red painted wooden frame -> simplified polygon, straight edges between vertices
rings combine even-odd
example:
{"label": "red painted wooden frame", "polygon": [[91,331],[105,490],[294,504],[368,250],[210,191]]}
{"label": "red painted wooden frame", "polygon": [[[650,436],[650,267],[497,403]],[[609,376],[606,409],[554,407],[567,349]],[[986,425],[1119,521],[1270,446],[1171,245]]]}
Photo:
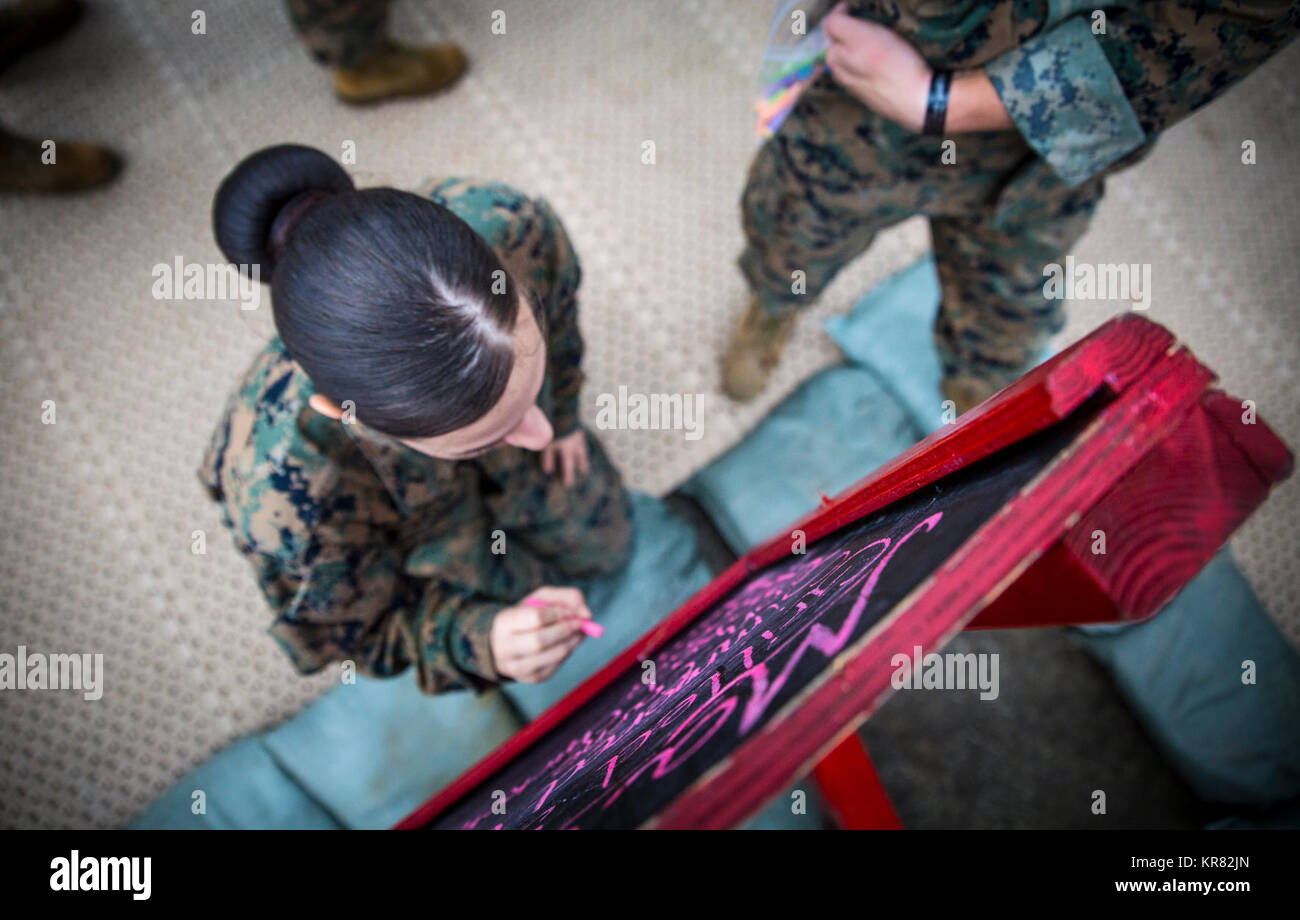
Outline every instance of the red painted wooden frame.
{"label": "red painted wooden frame", "polygon": [[831,817],[839,828],[849,830],[897,830],[903,827],[883,786],[878,777],[864,745],[857,733],[847,737],[818,762],[813,771],[814,778],[821,789]]}
{"label": "red painted wooden frame", "polygon": [[[1065,418],[1100,393],[1085,430],[932,574],[779,711],[645,825],[662,828],[730,827],[742,822],[798,777],[816,769],[839,817],[848,825],[894,826],[897,821],[882,794],[850,790],[852,773],[872,784],[875,772],[852,735],[888,695],[894,654],[936,651],[962,629],[1141,619],[1158,611],[1204,564],[1235,528],[1292,469],[1291,453],[1261,420],[1246,424],[1240,403],[1210,388],[1214,376],[1163,328],[1132,313],[1107,323],[942,430],[930,436],[746,555],[591,677],[397,825],[398,829],[424,826],[558,725],[628,668],[647,658],[750,575],[791,553],[791,531],[803,530],[808,544]],[[1098,531],[1105,535],[1105,553],[1095,552]]]}

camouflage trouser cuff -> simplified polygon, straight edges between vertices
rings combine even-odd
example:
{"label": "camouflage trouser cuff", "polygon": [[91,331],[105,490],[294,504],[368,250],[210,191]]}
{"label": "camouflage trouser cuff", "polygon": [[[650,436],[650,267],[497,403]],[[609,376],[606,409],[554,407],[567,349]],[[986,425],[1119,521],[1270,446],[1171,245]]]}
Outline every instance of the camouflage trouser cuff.
{"label": "camouflage trouser cuff", "polygon": [[373,2],[369,0],[285,0],[294,27],[316,61],[331,68],[353,68],[367,56],[386,46],[387,2]]}
{"label": "camouflage trouser cuff", "polygon": [[781,319],[797,314],[811,306],[811,301],[802,299],[795,301],[765,298],[756,294],[755,296],[759,306],[770,318]]}
{"label": "camouflage trouser cuff", "polygon": [[498,603],[482,601],[472,603],[458,616],[452,632],[450,653],[455,666],[465,675],[467,684],[477,691],[481,692],[502,679],[497,671],[490,644],[491,627],[496,615],[505,605]]}
{"label": "camouflage trouser cuff", "polygon": [[1045,349],[1020,366],[1014,368],[988,361],[982,361],[976,356],[958,357],[942,337],[936,336],[935,344],[943,374],[942,388],[947,395],[964,394],[968,403],[978,403],[1014,382],[1047,357],[1048,353]]}
{"label": "camouflage trouser cuff", "polygon": [[741,272],[753,297],[764,312],[773,317],[785,317],[810,307],[816,299],[815,295],[791,293],[789,284],[783,281],[779,286],[773,288],[761,268],[762,256],[749,247],[741,256],[738,261]]}
{"label": "camouflage trouser cuff", "polygon": [[574,395],[555,398],[556,406],[552,412],[550,420],[552,424],[554,438],[557,440],[572,434],[581,428],[580,419],[578,413],[578,397]]}
{"label": "camouflage trouser cuff", "polygon": [[377,35],[362,41],[351,41],[343,47],[332,47],[324,52],[313,51],[314,58],[320,63],[333,69],[349,69],[357,66],[367,59],[393,46],[382,31]]}

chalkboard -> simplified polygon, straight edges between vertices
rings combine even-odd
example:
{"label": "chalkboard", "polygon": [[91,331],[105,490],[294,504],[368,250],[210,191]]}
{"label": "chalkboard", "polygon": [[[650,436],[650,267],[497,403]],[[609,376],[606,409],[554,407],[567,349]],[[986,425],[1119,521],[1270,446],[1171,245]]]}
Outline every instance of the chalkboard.
{"label": "chalkboard", "polygon": [[[402,820],[397,828],[735,827],[798,778],[812,771],[836,823],[845,828],[898,825],[854,731],[889,695],[896,655],[939,650],[958,630],[1139,621],[1154,614],[1185,585],[1294,466],[1291,451],[1262,421],[1242,425],[1240,400],[1213,387],[1214,374],[1162,327],[1131,313],[1116,317],[833,498],[749,552],[544,713]],[[1111,540],[1110,552],[1096,552],[1098,530]],[[808,552],[797,549],[795,532],[808,534]]]}
{"label": "chalkboard", "polygon": [[651,656],[653,682],[645,665],[630,668],[508,764],[442,812],[429,826],[437,828],[634,828],[642,825],[775,715],[829,667],[837,653],[870,630],[1057,455],[1077,434],[1079,423],[1064,422],[921,489],[752,575]]}

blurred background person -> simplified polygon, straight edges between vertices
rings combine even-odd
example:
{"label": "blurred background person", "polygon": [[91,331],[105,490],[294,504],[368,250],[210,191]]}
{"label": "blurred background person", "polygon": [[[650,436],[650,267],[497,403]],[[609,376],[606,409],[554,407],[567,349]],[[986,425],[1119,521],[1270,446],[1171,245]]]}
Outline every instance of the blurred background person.
{"label": "blurred background person", "polygon": [[[89,142],[27,136],[14,132],[0,122],[0,189],[25,192],[63,192],[87,189],[108,181],[121,169],[121,160],[111,149]],[[84,9],[80,0],[17,0],[0,6],[0,75],[21,57],[63,36],[80,20]]]}
{"label": "blurred background person", "polygon": [[813,303],[845,265],[866,251],[880,231],[915,215],[928,216],[942,297],[933,335],[944,370],[943,395],[964,412],[1014,380],[1040,359],[1049,339],[1064,327],[1064,302],[1045,295],[1043,266],[1062,261],[1088,227],[1109,176],[1147,157],[1162,132],[1217,97],[1288,43],[1300,28],[1300,7],[1275,0],[1246,0],[1209,5],[1189,2],[1125,3],[1102,9],[1016,0],[971,0],[958,4],[854,0],[836,5],[820,22],[828,42],[825,73],[799,98],[789,117],[753,158],[741,204],[747,246],[738,262],[753,295],[723,358],[723,389],[736,400],[750,400],[766,387],[800,311]]}
{"label": "blurred background person", "polygon": [[335,92],[341,100],[354,104],[369,104],[401,96],[430,94],[449,87],[459,79],[467,67],[467,59],[461,47],[450,43],[413,48],[390,40],[386,34],[389,0],[285,0],[291,21],[304,43],[318,62],[330,68]]}

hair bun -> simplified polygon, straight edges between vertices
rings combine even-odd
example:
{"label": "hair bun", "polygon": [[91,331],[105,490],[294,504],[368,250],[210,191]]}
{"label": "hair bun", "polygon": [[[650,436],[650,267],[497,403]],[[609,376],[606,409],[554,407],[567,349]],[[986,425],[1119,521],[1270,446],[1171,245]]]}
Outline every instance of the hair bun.
{"label": "hair bun", "polygon": [[355,189],[352,180],[339,164],[319,150],[301,145],[283,144],[262,149],[246,157],[224,179],[215,196],[213,206],[213,225],[217,244],[230,262],[240,265],[258,265],[261,279],[268,282],[274,269],[276,256],[293,223],[297,222],[316,199],[331,194]]}

